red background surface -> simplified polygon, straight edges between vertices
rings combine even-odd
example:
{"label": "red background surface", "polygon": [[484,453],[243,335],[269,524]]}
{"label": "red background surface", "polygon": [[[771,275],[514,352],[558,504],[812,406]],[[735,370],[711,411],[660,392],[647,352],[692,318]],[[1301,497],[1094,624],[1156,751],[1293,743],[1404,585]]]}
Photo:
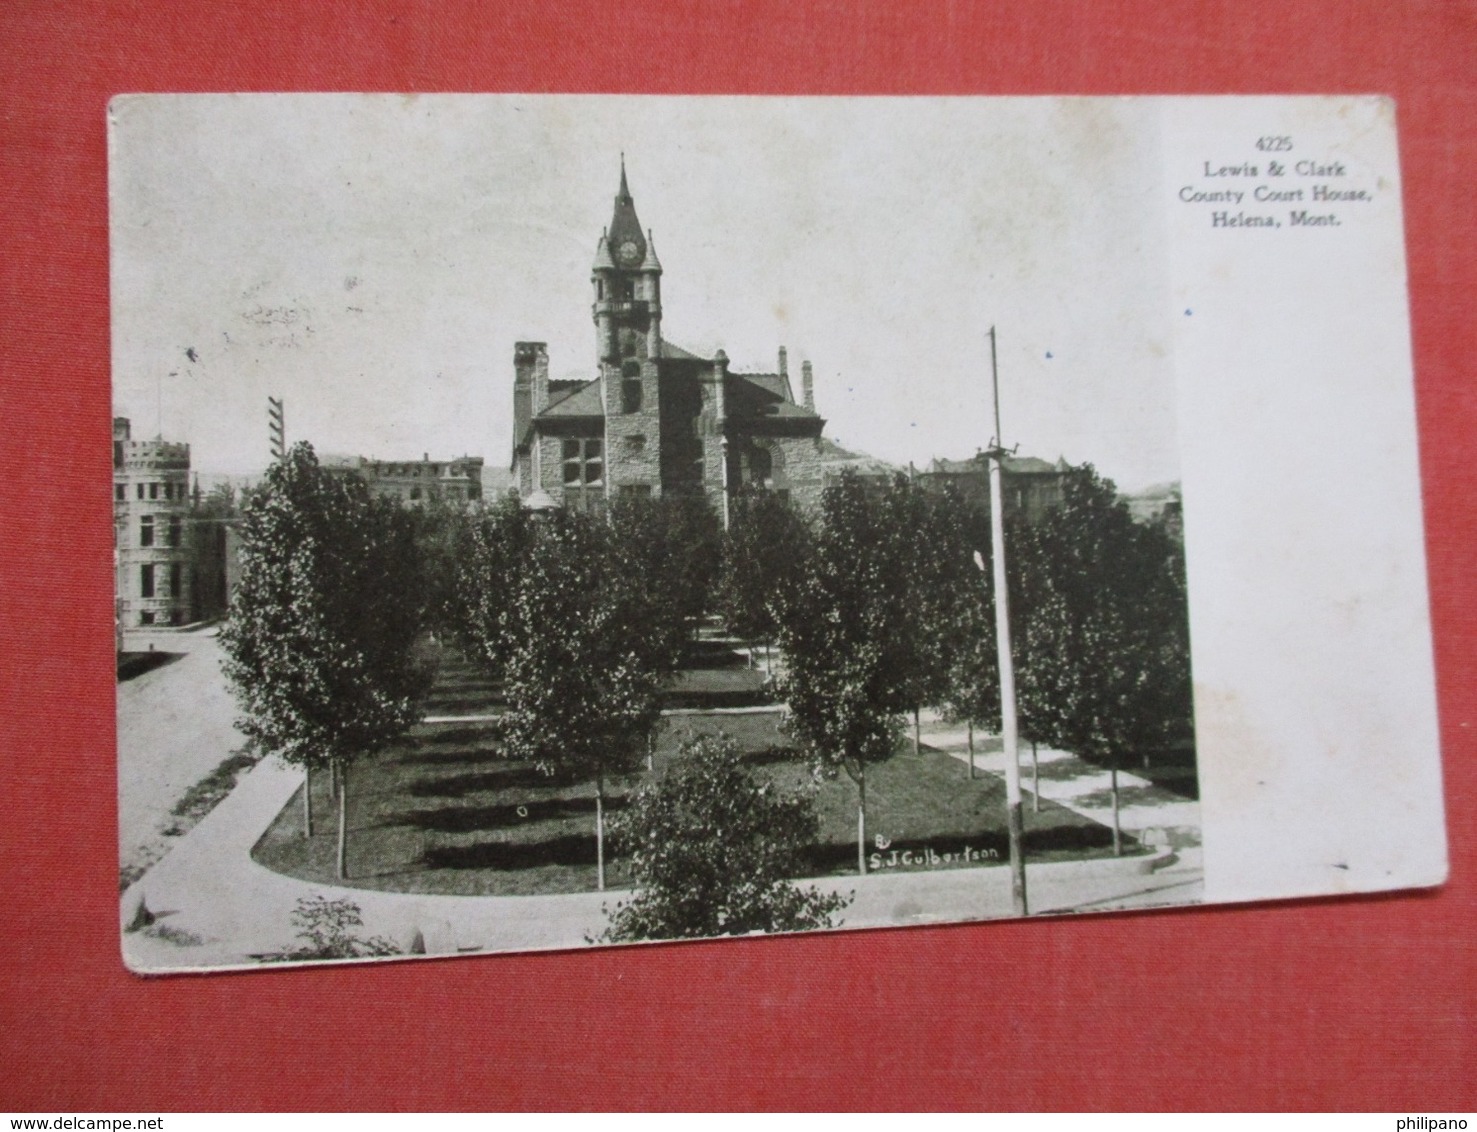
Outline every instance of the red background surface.
{"label": "red background surface", "polygon": [[[1474,239],[1477,7],[1470,3],[1036,3],[1002,7],[777,0],[673,8],[640,0],[584,5],[379,3],[11,3],[0,11],[0,391],[3,395],[0,564],[0,908],[0,1108],[161,1110],[620,1107],[1350,1108],[1432,1112],[1477,1107],[1473,1058],[1475,769],[1477,469],[1466,445],[1477,419]],[[109,492],[109,371],[105,102],[119,91],[306,90],[808,93],[1393,93],[1398,104],[1452,876],[1440,892],[1256,907],[327,970],[146,980],[125,973],[118,955]]]}

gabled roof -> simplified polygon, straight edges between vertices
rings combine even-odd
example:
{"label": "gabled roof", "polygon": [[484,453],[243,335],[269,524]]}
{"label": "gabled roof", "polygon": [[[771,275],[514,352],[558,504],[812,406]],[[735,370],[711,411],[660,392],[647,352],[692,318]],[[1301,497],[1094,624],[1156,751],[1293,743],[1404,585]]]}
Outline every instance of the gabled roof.
{"label": "gabled roof", "polygon": [[772,417],[795,419],[819,419],[818,414],[795,403],[788,396],[788,383],[781,374],[731,374],[727,390],[731,416]]}
{"label": "gabled roof", "polygon": [[595,379],[570,392],[563,398],[553,402],[537,415],[537,419],[580,417],[603,417],[604,413],[599,380]]}
{"label": "gabled roof", "polygon": [[712,360],[686,350],[664,338],[661,340],[662,358],[666,360],[696,361],[707,362]]}
{"label": "gabled roof", "polygon": [[779,373],[746,373],[736,375],[757,385],[774,395],[779,397],[788,402],[795,402],[793,392],[787,376]]}

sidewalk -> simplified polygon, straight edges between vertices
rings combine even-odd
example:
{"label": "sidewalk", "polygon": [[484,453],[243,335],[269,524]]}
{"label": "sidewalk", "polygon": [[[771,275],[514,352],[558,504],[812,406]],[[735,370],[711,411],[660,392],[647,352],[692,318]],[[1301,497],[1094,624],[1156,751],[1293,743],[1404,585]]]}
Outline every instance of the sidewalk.
{"label": "sidewalk", "polygon": [[[1033,787],[1039,783],[1039,796],[1107,826],[1112,825],[1111,773],[1070,753],[1041,747],[1035,752],[1039,775],[1033,775],[1030,744],[1022,741],[1019,754],[1021,781],[1027,807],[1032,804]],[[1119,823],[1122,830],[1149,844],[1171,845],[1178,849],[1200,845],[1200,805],[1129,771],[1118,772],[1120,808]],[[954,727],[924,711],[920,732],[924,745],[968,762],[968,733],[964,727]],[[998,749],[999,737],[976,734],[975,768],[1003,776],[1006,762],[1001,750],[982,751],[986,743]]]}
{"label": "sidewalk", "polygon": [[221,671],[216,626],[191,629],[128,630],[128,647],[146,653],[151,643],[158,652],[179,655],[179,659],[116,685],[120,868],[139,873],[169,852],[178,841],[162,832],[176,824],[171,812],[187,791],[243,745],[244,737],[234,728],[236,706]]}
{"label": "sidewalk", "polygon": [[[622,891],[544,896],[454,896],[394,893],[318,884],[273,873],[250,859],[252,845],[301,784],[301,773],[269,759],[254,768],[229,796],[121,898],[124,923],[143,900],[156,920],[149,928],[123,934],[123,954],[129,969],[143,973],[197,970],[203,967],[255,966],[250,955],[292,947],[291,914],[299,898],[316,895],[353,900],[362,911],[365,935],[382,935],[405,950],[419,931],[430,954],[578,948],[605,929],[604,907],[623,899]],[[811,882],[824,889],[856,894],[841,920],[847,929],[1010,917],[1010,870],[1003,866],[824,878]],[[1164,851],[1158,856],[1027,865],[1031,912],[1036,914],[1192,902],[1198,898],[1198,850],[1191,862]]]}

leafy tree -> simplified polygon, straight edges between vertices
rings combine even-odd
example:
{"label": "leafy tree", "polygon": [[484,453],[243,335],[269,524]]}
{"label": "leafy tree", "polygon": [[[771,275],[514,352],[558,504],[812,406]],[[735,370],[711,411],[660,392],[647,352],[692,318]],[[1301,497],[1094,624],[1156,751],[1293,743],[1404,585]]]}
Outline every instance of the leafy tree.
{"label": "leafy tree", "polygon": [[947,672],[943,708],[945,717],[955,723],[965,723],[968,728],[970,776],[974,778],[974,733],[976,728],[998,732],[1001,725],[1000,677],[993,603],[993,578],[988,566],[991,551],[987,531],[983,547],[976,541],[972,548],[986,568],[977,570],[972,587],[964,593],[957,612],[957,631]]}
{"label": "leafy tree", "polygon": [[612,547],[610,527],[580,515],[557,512],[533,526],[530,547],[514,577],[498,632],[509,711],[501,718],[505,749],[511,757],[530,760],[543,770],[593,780],[596,788],[597,887],[605,885],[604,812],[608,779],[635,772],[647,738],[660,718],[658,696],[662,675],[648,644],[643,580],[628,573]]}
{"label": "leafy tree", "polygon": [[1020,528],[1013,545],[1025,600],[1017,623],[1023,660],[1018,690],[1033,736],[1110,768],[1112,786],[1115,852],[1122,852],[1118,812],[1118,773],[1133,755],[1187,732],[1192,726],[1187,604],[1181,551],[1164,528],[1136,523],[1110,483],[1088,464],[1064,474],[1062,504],[1034,526]]}
{"label": "leafy tree", "polygon": [[646,635],[653,662],[665,667],[676,668],[693,625],[707,612],[720,562],[722,534],[717,517],[704,498],[680,496],[649,497],[625,496],[616,499],[610,510],[613,550],[629,580],[637,585],[630,596],[645,603]]}
{"label": "leafy tree", "polygon": [[887,548],[892,545],[882,509],[854,474],[846,473],[822,495],[822,523],[800,585],[784,595],[780,611],[780,639],[788,667],[781,685],[789,706],[791,728],[808,744],[822,770],[846,772],[858,788],[858,868],[865,874],[866,766],[893,756],[899,736],[901,714],[912,706],[906,685],[897,678],[897,641],[909,614]]}
{"label": "leafy tree", "polygon": [[470,615],[468,605],[475,595],[463,583],[462,572],[466,563],[472,558],[474,533],[480,521],[482,509],[480,504],[458,501],[435,492],[419,506],[408,510],[414,530],[424,595],[426,627],[440,639],[458,639]]}
{"label": "leafy tree", "polygon": [[383,957],[402,954],[394,944],[378,936],[363,938],[354,930],[363,927],[362,913],[358,905],[347,899],[330,900],[321,896],[299,898],[290,918],[302,945],[286,951],[265,954],[259,957],[265,962],[283,962]]}
{"label": "leafy tree", "polygon": [[832,918],[851,898],[797,887],[788,880],[802,872],[804,851],[817,837],[819,824],[811,795],[784,793],[774,783],[758,781],[743,764],[733,741],[721,735],[690,738],[660,778],[637,791],[628,809],[613,824],[613,841],[630,852],[635,884],[634,898],[617,906],[603,938],[611,942],[708,937],[763,932],[799,931],[833,927]]}
{"label": "leafy tree", "polygon": [[951,672],[965,643],[966,619],[972,612],[978,595],[977,571],[973,565],[967,521],[969,511],[961,497],[951,488],[940,494],[928,493],[907,478],[898,475],[880,500],[885,541],[879,549],[887,564],[887,585],[908,614],[900,619],[890,641],[891,663],[903,697],[912,711],[914,754],[919,750],[919,715],[922,707],[943,704],[951,692]]}
{"label": "leafy tree", "polygon": [[515,495],[508,494],[485,510],[478,511],[470,517],[456,565],[456,621],[454,633],[472,656],[494,674],[500,676],[512,641],[510,615],[516,582],[534,542],[534,522]]}
{"label": "leafy tree", "polygon": [[785,596],[801,584],[812,535],[803,518],[773,492],[749,489],[737,495],[732,502],[730,525],[723,541],[723,553],[717,588],[717,604],[731,633],[748,643],[761,640],[768,646],[779,632],[778,612]]}
{"label": "leafy tree", "polygon": [[426,674],[411,656],[421,617],[414,534],[404,512],[391,501],[371,499],[361,480],[335,477],[320,467],[310,445],[301,442],[269,470],[261,487],[247,495],[241,526],[241,577],[220,640],[225,654],[223,666],[243,713],[237,725],[258,748],[304,768],[305,833],[312,835],[311,770],[326,767],[338,782],[337,875],[347,875],[347,770],[351,763],[385,746],[407,730],[417,718],[416,699],[426,685]]}

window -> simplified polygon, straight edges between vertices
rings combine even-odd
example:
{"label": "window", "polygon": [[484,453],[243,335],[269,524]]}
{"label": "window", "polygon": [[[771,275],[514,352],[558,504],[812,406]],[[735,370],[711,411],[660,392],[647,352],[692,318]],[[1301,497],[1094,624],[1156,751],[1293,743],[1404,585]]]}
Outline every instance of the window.
{"label": "window", "polygon": [[622,384],[622,411],[629,414],[641,411],[643,395],[643,389],[642,382],[638,379],[626,379]]}
{"label": "window", "polygon": [[646,445],[646,436],[638,434],[627,436],[624,441],[626,451],[633,454],[643,452]]}
{"label": "window", "polygon": [[566,487],[596,485],[603,483],[603,441],[598,438],[566,438],[563,443],[563,483]]}
{"label": "window", "polygon": [[159,484],[156,482],[151,482],[148,486],[148,498],[151,500],[157,500]]}
{"label": "window", "polygon": [[767,480],[771,479],[773,472],[773,461],[770,453],[767,449],[756,447],[750,452],[750,476],[751,482],[762,484]]}
{"label": "window", "polygon": [[150,547],[154,545],[154,516],[146,515],[140,518],[140,537],[139,546],[144,547]]}
{"label": "window", "polygon": [[421,490],[419,486],[412,486],[409,493],[409,498],[412,500],[419,500],[421,497]]}
{"label": "window", "polygon": [[182,523],[180,516],[170,516],[168,534],[168,545],[171,547],[178,547],[181,545]]}
{"label": "window", "polygon": [[115,499],[118,501],[125,501],[126,497],[126,486],[122,484],[117,484],[115,487]]}
{"label": "window", "polygon": [[155,614],[151,611],[142,611],[140,614],[139,623],[142,625],[153,625],[155,621]]}
{"label": "window", "polygon": [[140,597],[151,600],[155,595],[155,569],[154,564],[143,564],[140,568]]}
{"label": "window", "polygon": [[179,598],[181,595],[181,563],[175,562],[170,564],[169,571],[169,585],[168,596],[172,598]]}
{"label": "window", "polygon": [[136,486],[136,496],[138,500],[143,500],[145,497],[145,489],[144,484],[140,482]]}

